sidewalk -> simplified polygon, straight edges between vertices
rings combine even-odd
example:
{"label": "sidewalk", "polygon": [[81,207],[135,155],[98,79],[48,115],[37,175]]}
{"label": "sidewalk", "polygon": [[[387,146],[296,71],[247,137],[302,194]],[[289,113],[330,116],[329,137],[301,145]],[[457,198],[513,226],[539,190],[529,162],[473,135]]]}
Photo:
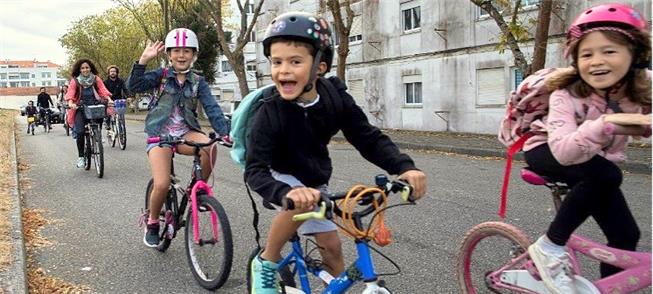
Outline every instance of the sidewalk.
{"label": "sidewalk", "polygon": [[[500,143],[495,135],[474,134],[466,133],[436,132],[416,131],[386,129],[382,130],[402,149],[412,149],[429,150],[470,155],[477,156],[505,157],[506,148]],[[619,165],[625,170],[632,173],[651,174],[651,143],[635,143],[630,146],[626,152],[628,159],[626,163]],[[138,114],[127,114],[126,118],[132,120],[138,120],[143,121],[145,116],[145,111]],[[343,141],[345,140],[342,134],[338,133],[333,139],[337,141]],[[516,155],[516,160],[523,160],[522,153]],[[208,122],[202,121],[202,126],[209,126]]]}

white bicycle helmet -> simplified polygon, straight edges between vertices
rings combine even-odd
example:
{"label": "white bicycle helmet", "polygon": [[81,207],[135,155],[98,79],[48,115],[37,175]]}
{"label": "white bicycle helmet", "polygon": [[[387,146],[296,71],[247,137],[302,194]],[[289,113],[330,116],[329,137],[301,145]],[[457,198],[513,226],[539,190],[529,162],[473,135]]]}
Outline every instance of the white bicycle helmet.
{"label": "white bicycle helmet", "polygon": [[165,42],[165,50],[167,51],[172,48],[194,48],[196,52],[199,51],[199,44],[198,39],[195,33],[189,29],[183,28],[176,28],[169,32],[166,37]]}

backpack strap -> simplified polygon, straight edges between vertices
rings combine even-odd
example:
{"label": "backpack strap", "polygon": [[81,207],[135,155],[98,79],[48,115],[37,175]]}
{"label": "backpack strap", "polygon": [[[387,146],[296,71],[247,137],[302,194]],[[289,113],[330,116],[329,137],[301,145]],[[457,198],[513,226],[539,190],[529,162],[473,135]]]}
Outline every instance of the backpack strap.
{"label": "backpack strap", "polygon": [[504,176],[502,188],[501,193],[500,205],[499,209],[498,214],[502,219],[505,218],[507,199],[507,194],[510,178],[513,156],[520,151],[527,140],[534,135],[532,132],[528,132],[520,137],[515,143],[508,148],[507,153],[506,162],[506,166],[504,172]]}

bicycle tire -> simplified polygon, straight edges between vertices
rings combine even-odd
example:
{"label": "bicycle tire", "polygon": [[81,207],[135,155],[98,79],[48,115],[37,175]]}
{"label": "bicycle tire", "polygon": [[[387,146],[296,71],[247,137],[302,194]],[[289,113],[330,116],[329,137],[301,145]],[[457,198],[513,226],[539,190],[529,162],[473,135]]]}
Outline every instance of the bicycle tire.
{"label": "bicycle tire", "polygon": [[110,134],[110,132],[106,132],[108,137],[111,141],[111,146],[112,148],[115,147],[117,139],[117,133],[118,135],[115,119],[113,120],[111,120],[110,127],[111,131],[113,131],[113,135]]}
{"label": "bicycle tire", "polygon": [[[476,226],[467,232],[459,248],[458,252],[456,268],[458,282],[461,292],[465,294],[486,293],[490,291],[497,293],[504,293],[495,288],[491,287],[492,281],[488,281],[487,274],[497,270],[515,258],[526,252],[531,243],[528,236],[515,226],[501,222],[484,222]],[[506,247],[499,246],[495,243],[487,246],[488,252],[484,251],[479,257],[483,257],[483,261],[472,261],[473,253],[485,248],[485,245],[478,247],[479,243],[490,237],[498,237],[510,243],[509,259],[507,258],[505,250],[499,250]],[[489,259],[493,257],[492,253],[498,257],[499,262],[477,272],[475,267],[481,267],[482,264],[487,264]]]}
{"label": "bicycle tire", "polygon": [[103,146],[102,142],[101,133],[97,125],[93,125],[92,128],[93,139],[94,143],[93,147],[93,154],[95,162],[96,172],[98,178],[102,178],[104,171],[104,161]]}
{"label": "bicycle tire", "polygon": [[121,151],[126,149],[126,145],[127,139],[125,122],[124,115],[119,115],[119,122],[118,126],[119,134],[119,143]]}
{"label": "bicycle tire", "polygon": [[[169,247],[171,243],[171,239],[165,237],[166,229],[169,225],[166,221],[165,216],[165,211],[170,210],[174,214],[176,210],[172,210],[172,197],[176,197],[176,193],[174,189],[170,189],[166,196],[166,200],[163,207],[159,214],[160,220],[164,225],[163,227],[164,229],[160,231],[159,238],[159,245],[155,248],[161,252],[165,252]],[[153,180],[154,179],[150,179],[147,185],[145,197],[145,210],[148,211],[149,207],[150,194],[152,190]],[[173,214],[173,218],[177,218]],[[144,221],[147,222],[147,219]],[[175,230],[178,228],[174,228]]]}
{"label": "bicycle tire", "polygon": [[[217,199],[209,196],[203,191],[197,191],[197,205],[200,218],[209,218],[199,220],[200,240],[200,244],[195,244],[193,236],[193,232],[192,207],[189,207],[186,220],[185,233],[186,254],[189,266],[194,277],[199,284],[204,288],[210,290],[218,289],[225,283],[229,276],[231,270],[233,254],[233,247],[231,230],[227,216],[222,206]],[[215,215],[218,229],[218,240],[214,240],[212,225],[209,225],[211,220],[212,214]],[[198,250],[201,249],[218,249],[212,251],[207,255],[203,254],[200,261]],[[213,242],[202,244],[204,240],[209,240]],[[219,249],[216,245],[224,245]]]}
{"label": "bicycle tire", "polygon": [[89,170],[91,166],[92,151],[91,138],[91,134],[84,131],[84,133],[77,135],[83,135],[85,138],[84,156],[85,162],[85,167],[84,165],[85,170]]}
{"label": "bicycle tire", "polygon": [[[283,286],[288,286],[294,288],[298,287],[295,280],[293,272],[290,269],[289,265],[286,266],[278,270],[279,278]],[[251,274],[251,264],[254,258],[259,254],[260,250],[259,248],[255,248],[250,254],[248,258],[246,272],[246,282],[248,293],[252,293]]]}
{"label": "bicycle tire", "polygon": [[31,133],[34,137],[35,134],[35,130],[34,132],[35,128],[35,126],[36,125],[32,124],[31,129]]}

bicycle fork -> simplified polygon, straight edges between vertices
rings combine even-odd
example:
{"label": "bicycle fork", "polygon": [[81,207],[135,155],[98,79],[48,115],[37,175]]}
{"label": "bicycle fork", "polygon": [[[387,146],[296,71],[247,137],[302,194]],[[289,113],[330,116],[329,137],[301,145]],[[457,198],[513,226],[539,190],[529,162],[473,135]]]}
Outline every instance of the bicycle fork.
{"label": "bicycle fork", "polygon": [[208,184],[202,180],[198,180],[192,188],[190,197],[191,201],[191,219],[193,227],[193,233],[194,243],[201,246],[207,243],[212,244],[217,243],[218,237],[218,225],[216,212],[211,211],[211,224],[213,236],[212,240],[204,241],[200,239],[199,228],[199,211],[197,195],[198,190],[202,190],[206,193],[208,197],[213,197],[213,193],[212,190]]}

